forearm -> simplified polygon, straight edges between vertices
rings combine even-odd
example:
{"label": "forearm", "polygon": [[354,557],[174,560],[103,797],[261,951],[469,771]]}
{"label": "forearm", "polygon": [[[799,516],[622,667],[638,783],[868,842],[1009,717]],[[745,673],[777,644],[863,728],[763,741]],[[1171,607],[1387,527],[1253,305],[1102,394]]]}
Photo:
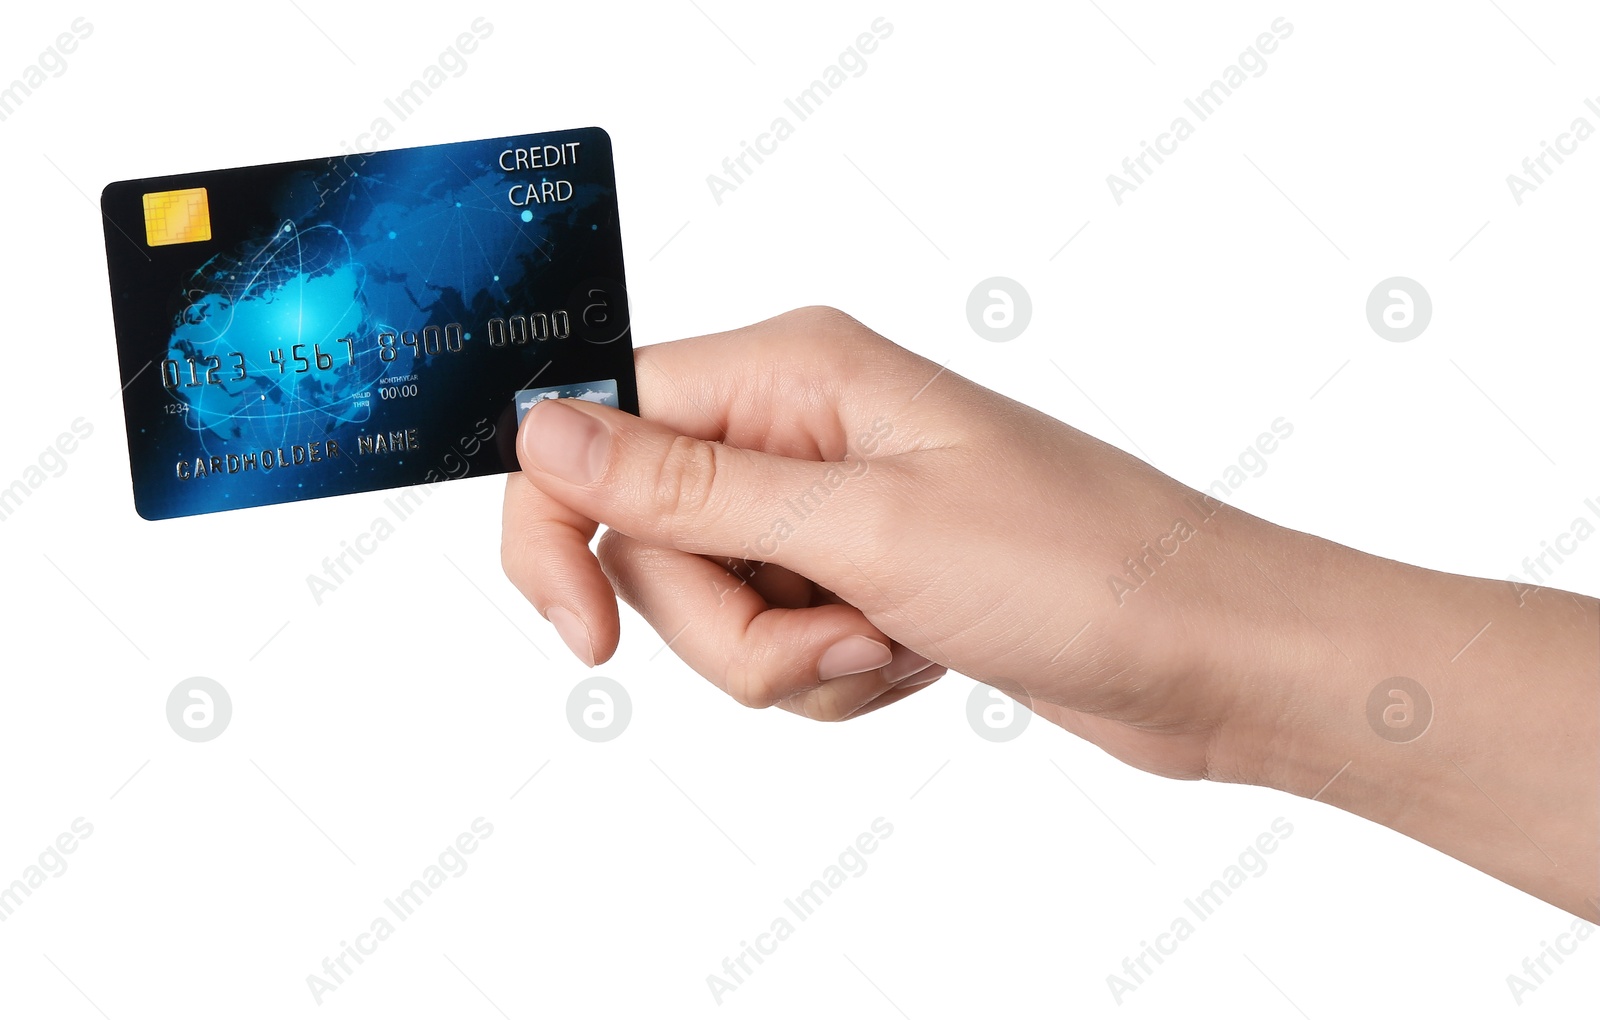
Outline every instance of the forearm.
{"label": "forearm", "polygon": [[1256,533],[1240,543],[1266,591],[1283,604],[1265,616],[1279,668],[1285,671],[1282,699],[1270,701],[1275,719],[1257,717],[1249,726],[1258,782],[1331,804],[1391,827],[1566,910],[1600,921],[1600,602],[1561,591],[1516,589],[1509,583],[1450,575],[1384,560],[1279,528],[1270,539]]}

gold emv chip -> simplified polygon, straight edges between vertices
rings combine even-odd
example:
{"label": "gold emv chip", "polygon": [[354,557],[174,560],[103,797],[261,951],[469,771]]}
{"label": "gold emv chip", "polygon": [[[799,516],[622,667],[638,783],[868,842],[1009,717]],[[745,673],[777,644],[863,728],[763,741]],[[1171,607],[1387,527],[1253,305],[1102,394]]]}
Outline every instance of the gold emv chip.
{"label": "gold emv chip", "polygon": [[143,206],[148,245],[157,246],[210,240],[211,232],[207,192],[204,188],[143,194]]}

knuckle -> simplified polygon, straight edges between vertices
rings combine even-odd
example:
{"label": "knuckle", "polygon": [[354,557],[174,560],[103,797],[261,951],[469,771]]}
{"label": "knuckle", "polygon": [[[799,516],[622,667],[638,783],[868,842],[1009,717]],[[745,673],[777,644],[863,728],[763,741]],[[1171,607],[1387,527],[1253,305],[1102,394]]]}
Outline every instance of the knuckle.
{"label": "knuckle", "polygon": [[858,374],[869,368],[881,368],[889,363],[889,356],[894,347],[890,342],[846,312],[830,306],[809,306],[791,313],[797,316],[797,325],[808,335],[814,351],[835,373]]}
{"label": "knuckle", "polygon": [[824,684],[812,693],[806,708],[806,716],[814,721],[825,722],[838,722],[843,720],[848,713],[838,697],[828,684]]}
{"label": "knuckle", "polygon": [[813,692],[804,692],[781,700],[777,705],[790,713],[810,720],[818,721],[813,708]]}
{"label": "knuckle", "polygon": [[794,310],[787,315],[794,317],[800,324],[824,333],[841,334],[864,329],[861,323],[849,314],[835,307],[824,305],[809,305]]}
{"label": "knuckle", "polygon": [[858,378],[874,375],[892,375],[905,369],[907,362],[904,350],[849,314],[833,306],[811,305],[780,314],[775,321],[780,327],[776,336],[789,340],[803,336],[813,366],[827,379]]}
{"label": "knuckle", "polygon": [[686,436],[673,436],[661,460],[654,487],[654,505],[667,521],[676,546],[679,537],[705,515],[714,504],[719,465],[719,445]]}
{"label": "knuckle", "polygon": [[723,687],[737,702],[746,707],[760,709],[768,708],[792,696],[794,692],[788,689],[784,678],[767,656],[759,655],[754,659],[744,658],[729,663],[725,673]]}
{"label": "knuckle", "polygon": [[868,690],[858,683],[835,681],[825,682],[798,695],[794,700],[802,714],[813,721],[834,723],[846,721],[858,713],[864,706],[890,689],[887,685],[880,684]]}
{"label": "knuckle", "polygon": [[829,350],[842,352],[858,346],[874,334],[852,316],[842,310],[829,306],[815,305],[796,309],[788,315],[794,319],[793,324],[806,334],[814,344],[826,346]]}
{"label": "knuckle", "polygon": [[767,708],[777,703],[780,699],[776,694],[770,681],[757,675],[737,671],[729,675],[726,689],[736,702],[745,707],[757,709]]}

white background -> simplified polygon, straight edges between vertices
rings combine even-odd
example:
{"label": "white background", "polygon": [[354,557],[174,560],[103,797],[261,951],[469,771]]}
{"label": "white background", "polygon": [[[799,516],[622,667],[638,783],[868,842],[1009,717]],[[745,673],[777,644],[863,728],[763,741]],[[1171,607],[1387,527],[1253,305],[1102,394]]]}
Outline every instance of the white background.
{"label": "white background", "polygon": [[[805,303],[833,303],[920,353],[1144,457],[1183,481],[1206,487],[1278,416],[1296,431],[1232,500],[1268,519],[1428,567],[1505,578],[1600,500],[1594,461],[1594,234],[1600,139],[1590,139],[1519,207],[1504,180],[1600,96],[1594,11],[1557,3],[1188,5],[982,3],[953,16],[908,3],[433,4],[421,10],[265,0],[250,5],[12,5],[0,43],[0,80],[19,73],[80,14],[95,31],[0,128],[4,198],[0,486],[15,479],[78,416],[94,435],[0,529],[5,661],[0,709],[0,884],[10,884],[78,816],[95,832],[0,928],[0,1015],[78,1017],[317,1014],[306,980],[481,815],[495,834],[319,1008],[331,1016],[664,1015],[925,1017],[978,1015],[1571,1016],[1600,992],[1600,938],[1593,938],[1518,1008],[1505,981],[1573,919],[1407,839],[1330,808],[1268,791],[1153,779],[1038,721],[1010,743],[980,740],[966,720],[972,681],[953,675],[889,710],[837,727],[740,707],[684,667],[626,610],[621,652],[594,672],[577,663],[499,572],[499,478],[447,484],[319,608],[305,579],[383,511],[380,493],[154,524],[133,513],[96,198],[109,180],[327,155],[388,114],[397,147],[599,123],[614,136],[633,315],[639,344],[738,326]],[[1280,16],[1295,29],[1253,77],[1120,207],[1104,181]],[[716,204],[705,181],[881,15],[894,34],[745,184]],[[1119,1008],[1105,981],[1280,816],[1294,835]],[[894,834],[718,1008],[706,982],[879,816]],[[1416,278],[1433,296],[1433,323],[1412,343],[1385,342],[1365,322],[1367,292],[1394,274]],[[567,694],[592,673],[616,678],[632,696],[632,724],[609,744],[581,740],[567,721]],[[1001,274],[1031,292],[1033,323],[1009,344],[980,340],[964,314],[973,284]],[[208,744],[179,740],[164,716],[173,685],[201,674],[231,692],[233,723]],[[495,27],[468,65],[402,124],[384,106],[481,14]],[[1566,559],[1554,584],[1600,592],[1600,539]]]}

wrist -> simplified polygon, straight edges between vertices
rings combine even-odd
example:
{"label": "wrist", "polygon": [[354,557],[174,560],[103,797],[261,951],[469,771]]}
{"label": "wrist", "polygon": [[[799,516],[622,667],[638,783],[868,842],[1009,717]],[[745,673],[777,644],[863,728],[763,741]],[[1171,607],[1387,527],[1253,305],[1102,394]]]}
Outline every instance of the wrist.
{"label": "wrist", "polygon": [[1526,598],[1508,583],[1457,576],[1401,564],[1282,529],[1240,543],[1244,567],[1273,598],[1256,600],[1223,661],[1238,672],[1234,709],[1217,740],[1220,779],[1259,784],[1332,804],[1400,831],[1561,907],[1591,917],[1600,916],[1600,878],[1600,616],[1594,600],[1552,591]]}

